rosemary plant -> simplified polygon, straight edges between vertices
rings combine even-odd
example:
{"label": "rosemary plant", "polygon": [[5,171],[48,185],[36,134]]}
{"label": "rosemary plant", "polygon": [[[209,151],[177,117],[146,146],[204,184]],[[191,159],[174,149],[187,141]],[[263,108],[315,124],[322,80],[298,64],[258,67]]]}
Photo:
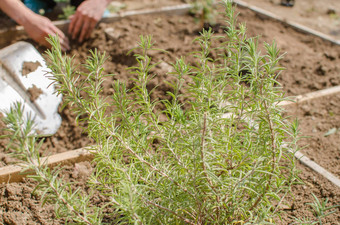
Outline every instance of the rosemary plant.
{"label": "rosemary plant", "polygon": [[216,12],[215,6],[217,1],[215,0],[195,0],[192,2],[193,8],[191,11],[198,19],[202,28],[203,28],[205,22],[214,25],[216,22],[217,10]]}
{"label": "rosemary plant", "polygon": [[[217,38],[211,30],[205,31],[194,42],[202,47],[200,51],[194,53],[197,60],[196,65],[189,65],[183,57],[173,63],[173,76],[175,81],[170,84],[173,90],[169,92],[170,100],[152,100],[147,85],[153,75],[149,73],[156,64],[148,55],[149,51],[154,49],[154,44],[150,36],[141,36],[136,53],[137,66],[129,69],[136,76],[134,89],[128,90],[125,84],[119,81],[113,82],[114,94],[109,97],[103,97],[101,85],[105,78],[103,64],[106,59],[105,55],[94,51],[85,63],[88,73],[84,74],[77,72],[71,58],[63,55],[57,38],[51,37],[52,50],[47,52],[49,59],[49,66],[53,74],[51,78],[57,87],[57,92],[65,96],[65,104],[71,104],[79,118],[86,118],[89,127],[84,128],[97,143],[93,147],[96,167],[88,185],[108,196],[106,207],[114,208],[114,213],[110,215],[112,224],[267,224],[279,211],[280,205],[295,178],[294,156],[289,150],[296,151],[297,126],[288,124],[282,116],[282,110],[278,104],[284,97],[276,78],[282,69],[278,64],[281,57],[275,44],[265,44],[266,53],[262,55],[258,49],[258,38],[247,38],[245,25],[238,26],[232,2],[228,0],[224,0],[228,27],[218,49],[211,49],[211,43]],[[85,203],[81,207],[68,202],[70,198],[64,197],[62,201],[57,188],[52,188],[49,181],[60,183],[50,170],[33,167],[37,173],[35,179],[42,182],[46,195],[56,199],[59,207],[69,211],[68,217],[87,224],[99,224],[101,218],[95,209],[88,209],[86,198],[77,193],[73,201]],[[219,57],[213,60],[209,56],[211,51],[219,51]],[[184,82],[186,76],[191,77],[192,82],[188,84]],[[167,120],[160,120],[161,115],[166,115]],[[44,179],[46,173],[52,177]],[[155,110],[162,107],[163,111]]]}

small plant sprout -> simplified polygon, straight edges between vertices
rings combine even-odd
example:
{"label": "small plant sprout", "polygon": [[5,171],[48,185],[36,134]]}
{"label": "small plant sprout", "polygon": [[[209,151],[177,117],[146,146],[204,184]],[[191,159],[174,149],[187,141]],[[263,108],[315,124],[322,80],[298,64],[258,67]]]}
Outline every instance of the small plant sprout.
{"label": "small plant sprout", "polygon": [[313,199],[314,197],[314,202],[310,203],[306,203],[311,207],[310,210],[314,216],[313,218],[308,217],[300,218],[294,218],[295,222],[291,224],[302,225],[312,225],[316,224],[321,225],[323,224],[323,219],[332,214],[337,212],[339,210],[340,206],[340,205],[338,205],[328,206],[328,199],[323,200],[325,201],[320,201],[319,198],[312,193]]}
{"label": "small plant sprout", "polygon": [[[317,220],[316,224],[322,225],[323,224],[322,219],[334,213],[339,210],[340,206],[340,205],[327,206],[328,204],[328,199],[326,199],[323,201],[321,201],[312,193],[314,200],[314,202],[312,203],[306,203],[312,208],[314,216],[318,219]],[[334,209],[336,210],[333,210]]]}
{"label": "small plant sprout", "polygon": [[[65,103],[72,106],[79,120],[87,119],[87,127],[83,128],[96,143],[92,148],[94,156],[95,170],[89,181],[89,187],[107,196],[107,202],[103,203],[104,208],[110,208],[111,213],[105,216],[113,224],[268,224],[277,214],[284,196],[288,193],[296,177],[294,155],[289,151],[296,150],[297,130],[295,123],[292,127],[282,116],[282,109],[278,103],[284,100],[283,93],[276,79],[282,69],[279,65],[281,55],[275,44],[264,44],[265,55],[258,50],[258,38],[247,38],[245,25],[238,26],[231,0],[224,0],[225,10],[227,18],[227,30],[223,37],[218,37],[210,30],[204,30],[194,43],[200,46],[200,50],[192,53],[197,61],[193,64],[187,63],[185,57],[179,57],[174,63],[166,62],[173,66],[168,99],[153,99],[148,84],[155,75],[151,74],[152,69],[158,64],[147,54],[154,49],[155,44],[150,36],[141,36],[137,47],[134,51],[137,64],[130,69],[134,79],[134,86],[128,89],[125,83],[115,80],[112,85],[114,90],[112,96],[106,97],[101,94],[102,84],[107,76],[102,68],[107,56],[92,50],[84,65],[86,73],[78,72],[72,58],[62,55],[58,38],[51,37],[50,42],[53,48],[47,52],[49,64],[58,93],[63,94]],[[88,197],[82,196],[80,191],[74,193],[69,190],[65,192],[65,186],[47,167],[33,167],[38,173],[33,177],[41,183],[45,198],[51,199],[55,198],[57,209],[67,216],[68,222],[79,221],[85,224],[100,224],[102,218],[96,206],[89,208]],[[214,49],[210,46],[218,39],[219,47]],[[218,51],[216,59],[210,57],[212,51]]]}
{"label": "small plant sprout", "polygon": [[312,221],[311,219],[307,217],[302,217],[304,218],[294,218],[295,222],[290,224],[295,225],[314,225],[318,223],[316,221]]}

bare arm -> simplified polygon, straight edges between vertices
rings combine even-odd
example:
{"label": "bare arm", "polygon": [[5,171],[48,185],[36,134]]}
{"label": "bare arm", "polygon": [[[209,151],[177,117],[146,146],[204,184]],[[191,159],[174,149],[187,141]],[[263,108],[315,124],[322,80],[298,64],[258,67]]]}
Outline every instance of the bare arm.
{"label": "bare arm", "polygon": [[21,1],[17,0],[1,0],[0,4],[0,8],[10,17],[19,24],[22,25],[23,25],[34,12],[33,12],[26,7]]}
{"label": "bare arm", "polygon": [[85,0],[77,9],[76,13],[70,18],[71,22],[69,28],[69,32],[74,40],[78,36],[81,43],[83,40],[88,38],[93,30],[98,21],[102,18],[102,16],[105,10],[108,5],[112,0]]}
{"label": "bare arm", "polygon": [[29,9],[19,0],[0,0],[0,8],[10,17],[19,24],[23,26],[25,30],[31,38],[40,44],[49,47],[49,45],[45,38],[49,35],[58,35],[60,39],[61,45],[63,50],[69,49],[69,43],[67,38],[62,31],[61,31],[55,26],[53,24],[48,18],[42,16],[35,13]]}

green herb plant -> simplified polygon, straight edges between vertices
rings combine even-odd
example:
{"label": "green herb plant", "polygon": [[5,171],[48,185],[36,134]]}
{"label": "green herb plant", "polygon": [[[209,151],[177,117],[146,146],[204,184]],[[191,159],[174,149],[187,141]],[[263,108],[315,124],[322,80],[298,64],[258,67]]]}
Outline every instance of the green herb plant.
{"label": "green herb plant", "polygon": [[[317,219],[318,220],[314,223],[321,225],[323,224],[322,219],[334,213],[339,209],[336,208],[340,208],[340,205],[327,206],[328,204],[328,199],[323,200],[325,201],[320,201],[312,192],[313,199],[314,197],[314,202],[312,203],[308,203],[309,206],[311,206],[314,215]],[[333,210],[334,209],[336,210]]]}
{"label": "green herb plant", "polygon": [[70,16],[74,14],[76,9],[75,7],[70,5],[67,5],[63,7],[62,8],[63,13],[59,15],[58,16],[59,19],[69,19]]}
{"label": "green herb plant", "polygon": [[54,1],[58,3],[62,5],[61,6],[62,14],[59,14],[58,17],[60,19],[69,19],[69,17],[75,13],[76,8],[70,4],[70,0],[56,0]]}
{"label": "green herb plant", "polygon": [[[153,76],[150,71],[157,65],[147,53],[155,48],[151,36],[141,36],[138,48],[134,49],[137,65],[129,69],[135,77],[134,82],[135,86],[131,89],[117,79],[112,85],[115,93],[107,97],[101,95],[103,81],[107,76],[102,68],[107,56],[94,50],[83,65],[89,73],[80,73],[75,69],[80,67],[73,64],[72,58],[62,55],[58,38],[51,37],[50,41],[52,48],[47,54],[49,58],[49,66],[53,74],[51,78],[56,86],[58,94],[63,94],[65,103],[71,105],[80,120],[86,119],[88,126],[83,128],[96,143],[91,149],[94,155],[95,171],[89,180],[88,186],[93,190],[99,191],[108,198],[103,207],[113,209],[109,214],[104,214],[95,206],[89,207],[90,196],[82,195],[81,191],[74,192],[58,178],[58,170],[50,171],[44,163],[35,164],[39,157],[33,144],[20,146],[26,149],[29,168],[37,172],[33,178],[39,182],[39,188],[43,193],[43,200],[55,201],[59,215],[61,211],[66,221],[87,224],[102,224],[102,217],[109,218],[111,224],[268,224],[279,211],[281,203],[295,179],[295,169],[294,158],[290,150],[296,151],[297,128],[295,124],[290,126],[282,116],[282,110],[278,103],[284,99],[283,94],[276,79],[282,69],[279,65],[280,55],[275,43],[263,45],[266,52],[263,56],[258,49],[258,38],[247,38],[245,25],[238,26],[232,2],[228,0],[224,0],[227,28],[224,36],[218,37],[209,30],[204,30],[195,43],[200,46],[200,51],[193,52],[197,63],[188,64],[183,56],[173,63],[172,82],[167,83],[172,87],[168,100],[151,100],[148,83]],[[211,51],[220,52],[217,59],[210,58]],[[222,44],[216,49],[212,49],[213,40]],[[188,76],[191,81],[188,85],[185,81]],[[165,115],[166,119],[159,119]]]}
{"label": "green herb plant", "polygon": [[56,205],[55,211],[58,218],[68,218],[72,217],[73,222],[84,224],[101,224],[99,213],[100,212],[95,206],[91,206],[89,203],[90,198],[79,189],[72,191],[70,183],[66,183],[60,179],[59,174],[62,168],[58,167],[51,169],[47,166],[47,161],[42,161],[41,159],[39,150],[43,142],[43,139],[39,139],[34,133],[34,118],[29,115],[25,118],[23,114],[24,110],[22,103],[18,102],[7,112],[5,112],[4,122],[8,125],[6,129],[8,134],[6,136],[11,138],[10,148],[17,151],[15,156],[25,162],[21,165],[24,167],[22,173],[35,174],[28,176],[38,182],[38,184],[35,190],[39,192],[42,197],[42,203],[43,205],[48,202]]}
{"label": "green herb plant", "polygon": [[193,8],[191,11],[198,19],[201,28],[205,27],[204,26],[204,23],[208,23],[212,25],[215,25],[216,23],[217,12],[216,7],[216,0],[196,0],[192,2],[193,6]]}

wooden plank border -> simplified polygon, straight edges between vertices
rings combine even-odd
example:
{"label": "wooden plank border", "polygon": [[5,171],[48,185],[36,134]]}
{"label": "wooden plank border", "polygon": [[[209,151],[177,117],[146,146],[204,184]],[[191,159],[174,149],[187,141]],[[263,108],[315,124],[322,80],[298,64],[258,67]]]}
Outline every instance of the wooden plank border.
{"label": "wooden plank border", "polygon": [[296,96],[291,98],[293,100],[289,101],[283,101],[279,103],[279,105],[284,106],[294,105],[305,102],[309,100],[313,100],[319,98],[324,97],[335,94],[340,93],[340,86],[335,86],[330,88],[329,88],[313,92],[301,95]]}
{"label": "wooden plank border", "polygon": [[308,167],[314,171],[321,175],[331,182],[339,188],[340,188],[340,179],[338,178],[333,174],[325,169],[321,166],[316,163],[312,160],[299,151],[294,154],[297,159],[304,165]]}
{"label": "wooden plank border", "polygon": [[[70,164],[71,165],[77,163],[77,162],[90,161],[94,158],[90,151],[85,148],[69,151],[62,153],[56,154],[48,157],[44,157],[40,160],[43,162],[46,160],[47,165],[52,168],[53,166],[60,165],[66,165]],[[20,182],[24,179],[23,178],[27,176],[27,174],[20,173],[23,168],[23,167],[19,165],[10,165],[0,168],[0,184],[3,183]]]}

